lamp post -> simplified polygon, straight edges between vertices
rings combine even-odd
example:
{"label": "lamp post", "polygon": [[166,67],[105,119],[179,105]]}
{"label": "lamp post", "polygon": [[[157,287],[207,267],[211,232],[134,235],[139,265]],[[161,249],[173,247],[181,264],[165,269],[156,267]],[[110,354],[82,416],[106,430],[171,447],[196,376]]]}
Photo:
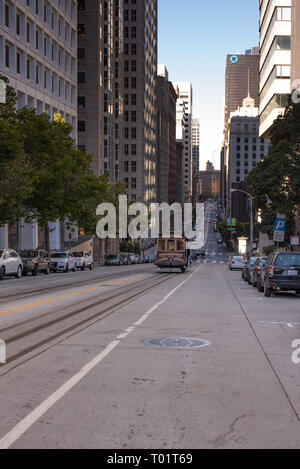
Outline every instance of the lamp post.
{"label": "lamp post", "polygon": [[252,254],[253,247],[254,231],[254,227],[253,208],[253,201],[254,199],[251,194],[247,192],[240,189],[231,189],[231,193],[238,192],[245,193],[243,194],[247,195],[248,199],[250,202],[250,209],[251,213],[250,218],[250,257]]}

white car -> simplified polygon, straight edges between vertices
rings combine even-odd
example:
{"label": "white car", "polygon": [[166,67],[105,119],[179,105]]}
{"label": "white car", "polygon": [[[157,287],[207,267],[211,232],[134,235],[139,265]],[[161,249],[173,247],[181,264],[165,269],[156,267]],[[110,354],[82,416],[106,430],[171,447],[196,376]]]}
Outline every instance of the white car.
{"label": "white car", "polygon": [[23,265],[22,261],[19,255],[14,251],[10,249],[0,249],[0,280],[2,280],[4,276],[15,276],[15,278],[19,279],[22,277]]}
{"label": "white car", "polygon": [[73,254],[68,252],[54,252],[50,254],[50,262],[51,260],[50,268],[52,272],[58,272],[56,271],[65,272],[69,272],[69,270],[76,271],[76,262],[75,258]]}
{"label": "white car", "polygon": [[233,256],[230,261],[229,268],[231,271],[234,270],[242,270],[244,269],[246,264],[245,263],[245,259],[241,256]]}
{"label": "white car", "polygon": [[91,270],[95,269],[94,268],[94,265],[93,258],[91,254],[87,252],[73,252],[73,254],[75,258],[76,268],[80,269],[83,271],[87,268],[89,268]]}

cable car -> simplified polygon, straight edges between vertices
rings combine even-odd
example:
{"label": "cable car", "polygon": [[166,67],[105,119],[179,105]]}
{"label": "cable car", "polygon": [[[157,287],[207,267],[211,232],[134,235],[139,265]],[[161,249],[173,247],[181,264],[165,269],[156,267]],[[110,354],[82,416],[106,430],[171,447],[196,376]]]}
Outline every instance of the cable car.
{"label": "cable car", "polygon": [[186,253],[186,242],[185,238],[169,237],[171,238],[160,238],[157,240],[156,253],[157,251],[156,263],[158,267],[162,270],[172,271],[176,271],[180,270],[184,272],[187,266]]}

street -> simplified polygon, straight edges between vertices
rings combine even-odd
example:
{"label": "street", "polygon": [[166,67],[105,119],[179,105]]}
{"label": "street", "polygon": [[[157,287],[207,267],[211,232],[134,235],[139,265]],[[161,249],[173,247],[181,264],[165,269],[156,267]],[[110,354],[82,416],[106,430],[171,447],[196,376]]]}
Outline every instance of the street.
{"label": "street", "polygon": [[92,272],[39,276],[36,283],[31,277],[18,281],[8,280],[1,283],[0,339],[7,342],[7,364],[0,367],[1,396],[0,448],[170,448],[174,449],[207,448],[300,448],[300,379],[299,366],[292,362],[292,342],[300,337],[299,298],[292,294],[279,294],[267,299],[241,280],[241,272],[229,272],[228,257],[223,246],[216,243],[216,235],[210,227],[208,236],[206,258],[183,274],[162,274],[152,265],[107,268],[101,267]]}

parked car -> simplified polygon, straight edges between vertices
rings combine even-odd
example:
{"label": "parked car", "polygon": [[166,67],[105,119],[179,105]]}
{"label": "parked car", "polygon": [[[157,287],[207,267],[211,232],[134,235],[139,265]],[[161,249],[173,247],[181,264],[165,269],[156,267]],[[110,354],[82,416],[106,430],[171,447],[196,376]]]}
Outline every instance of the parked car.
{"label": "parked car", "polygon": [[105,260],[105,265],[108,266],[119,266],[123,265],[121,256],[120,255],[116,255],[110,254],[112,255],[108,255]]}
{"label": "parked car", "polygon": [[243,270],[245,267],[245,259],[241,256],[233,256],[230,261],[229,268],[231,271],[234,270]]}
{"label": "parked car", "polygon": [[264,294],[266,297],[270,297],[274,291],[294,291],[300,296],[300,253],[290,252],[274,252],[268,258],[265,267],[262,271],[261,276],[261,280],[264,290]]}
{"label": "parked car", "polygon": [[242,275],[243,280],[247,282],[251,285],[253,280],[252,275],[254,270],[254,266],[257,259],[257,257],[251,257],[250,260],[246,261],[245,262],[245,266],[243,270]]}
{"label": "parked car", "polygon": [[122,265],[129,265],[129,261],[128,256],[127,254],[121,254],[120,256],[122,261]]}
{"label": "parked car", "polygon": [[73,254],[75,258],[76,267],[77,269],[81,269],[83,272],[86,268],[90,268],[88,269],[92,270],[94,269],[94,265],[93,256],[88,252],[73,252]]}
{"label": "parked car", "polygon": [[200,255],[202,258],[206,256],[206,250],[203,248],[201,248],[200,251]]}
{"label": "parked car", "polygon": [[27,250],[21,251],[20,256],[22,258],[23,266],[23,275],[26,276],[29,272],[35,277],[40,271],[48,275],[50,274],[50,258],[46,251],[38,249],[39,250]]}
{"label": "parked car", "polygon": [[263,288],[261,282],[261,274],[263,269],[264,269],[267,259],[266,257],[258,257],[254,266],[254,269],[252,277],[252,283],[253,287],[258,289],[261,292],[263,292]]}
{"label": "parked car", "polygon": [[129,265],[135,264],[136,262],[135,255],[132,253],[128,253],[127,256],[128,257],[128,261]]}
{"label": "parked car", "polygon": [[9,249],[0,249],[0,281],[6,276],[15,276],[15,278],[20,279],[22,276],[23,267],[22,260],[18,253],[13,250]]}
{"label": "parked car", "polygon": [[70,269],[71,270],[76,273],[76,262],[75,258],[73,254],[68,252],[54,252],[50,254],[50,256],[51,261],[50,268],[52,272],[58,272],[56,271],[64,272],[68,273]]}

